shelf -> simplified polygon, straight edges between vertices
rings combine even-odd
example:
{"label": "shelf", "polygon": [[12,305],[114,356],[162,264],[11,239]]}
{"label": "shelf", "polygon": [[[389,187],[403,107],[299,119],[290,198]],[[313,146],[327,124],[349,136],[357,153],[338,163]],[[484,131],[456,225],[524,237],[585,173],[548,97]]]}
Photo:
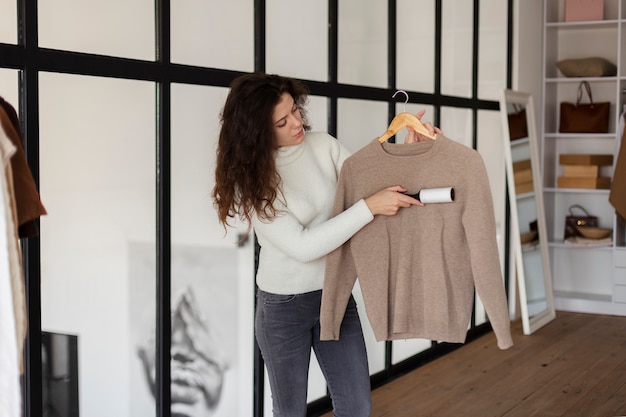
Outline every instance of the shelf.
{"label": "shelf", "polygon": [[609,194],[611,189],[590,189],[568,188],[548,187],[544,187],[543,191],[553,193],[574,193],[597,194]]}
{"label": "shelf", "polygon": [[555,290],[554,293],[555,297],[560,297],[565,298],[585,300],[594,301],[611,302],[611,294],[597,294],[585,293],[566,291],[561,291]]}
{"label": "shelf", "polygon": [[579,293],[559,291],[555,291],[555,306],[558,311],[564,311],[585,313],[611,315],[626,316],[626,304],[612,302],[612,295],[597,294]]}
{"label": "shelf", "polygon": [[524,137],[526,138],[521,138],[510,141],[510,144],[513,146],[518,146],[530,143],[528,137]]}
{"label": "shelf", "polygon": [[620,22],[624,22],[624,20],[611,19],[611,20],[586,21],[570,22],[546,22],[546,29],[553,30],[579,30],[605,28],[613,28],[617,29]]}
{"label": "shelf", "polygon": [[620,78],[616,76],[607,76],[603,77],[550,77],[545,79],[545,83],[580,83],[581,81],[596,82],[617,82]]}
{"label": "shelf", "polygon": [[587,250],[600,250],[613,251],[613,245],[612,243],[600,246],[580,245],[568,243],[564,243],[563,241],[554,241],[549,243],[549,247],[553,248],[564,249]]}
{"label": "shelf", "polygon": [[[552,268],[557,310],[626,315],[626,303],[620,304],[613,281],[619,265],[613,259],[626,259],[626,248],[623,227],[616,226],[616,212],[607,199],[611,189],[581,188],[565,188],[557,186],[559,177],[564,175],[565,170],[560,162],[560,154],[615,154],[615,144],[619,143],[620,117],[626,101],[620,90],[626,88],[626,0],[604,0],[604,15],[606,20],[572,22],[556,21],[563,18],[565,10],[565,0],[544,0],[544,15],[542,63],[541,137],[541,171],[543,175],[543,191],[547,225],[552,239],[548,244]],[[610,102],[608,133],[559,133],[560,104],[564,102],[575,102],[580,82],[585,80],[591,84],[594,102]],[[612,239],[573,244],[562,240],[563,230],[563,221],[569,206],[578,203],[599,217],[598,222],[615,228]],[[603,77],[565,77],[556,64],[559,60],[599,56],[608,60],[616,66],[616,75]],[[613,176],[614,165],[602,165],[595,175],[602,177]],[[586,104],[588,100],[585,94],[581,101]],[[573,182],[574,186],[586,185]]]}
{"label": "shelf", "polygon": [[527,253],[536,252],[540,250],[539,240],[537,240],[530,242],[521,244],[521,248],[523,253]]}
{"label": "shelf", "polygon": [[561,139],[605,139],[616,140],[616,133],[598,133],[594,134],[584,133],[580,133],[576,134],[568,133],[549,132],[544,134],[544,138]]}

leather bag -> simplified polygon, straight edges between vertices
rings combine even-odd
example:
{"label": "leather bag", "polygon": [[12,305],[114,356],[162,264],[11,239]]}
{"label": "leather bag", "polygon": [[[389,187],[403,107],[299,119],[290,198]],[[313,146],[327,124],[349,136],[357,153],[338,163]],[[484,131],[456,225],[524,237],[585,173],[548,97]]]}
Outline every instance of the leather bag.
{"label": "leather bag", "polygon": [[[571,238],[582,236],[577,228],[578,226],[597,227],[598,225],[598,220],[597,216],[590,215],[581,205],[574,204],[569,207],[569,215],[566,216],[565,221],[564,240]],[[574,208],[583,213],[584,214],[574,214]]]}
{"label": "leather bag", "polygon": [[[593,103],[591,88],[587,81],[583,81],[578,85],[577,103],[566,102],[562,102],[560,106],[560,112],[559,133],[607,133],[609,125],[610,102]],[[583,86],[589,98],[589,104],[581,104],[583,93]]]}

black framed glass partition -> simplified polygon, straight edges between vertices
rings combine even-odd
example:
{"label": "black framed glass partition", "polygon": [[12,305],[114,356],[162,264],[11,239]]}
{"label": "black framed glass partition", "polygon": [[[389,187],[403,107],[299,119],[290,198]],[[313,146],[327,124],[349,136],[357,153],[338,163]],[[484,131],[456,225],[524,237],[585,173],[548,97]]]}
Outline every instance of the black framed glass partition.
{"label": "black framed glass partition", "polygon": [[[431,0],[427,1],[391,0],[363,7],[360,0],[331,0],[320,5],[296,5],[287,0],[249,1],[132,2],[116,0],[98,6],[58,0],[44,2],[12,1],[0,18],[0,94],[15,106],[21,118],[26,154],[48,214],[40,219],[40,235],[22,241],[30,323],[26,354],[25,415],[42,416],[42,335],[47,333],[76,334],[80,415],[172,415],[177,399],[186,396],[174,384],[190,377],[175,366],[179,353],[190,347],[180,345],[183,311],[192,313],[218,366],[219,400],[184,409],[192,414],[208,408],[216,415],[270,415],[269,388],[264,382],[262,362],[254,359],[255,348],[252,327],[254,296],[254,241],[238,245],[239,224],[225,235],[210,202],[219,114],[231,80],[242,73],[261,70],[303,79],[312,90],[309,113],[314,129],[330,131],[353,152],[384,131],[396,112],[427,110],[425,118],[442,127],[448,136],[478,150],[497,166],[498,92],[509,83],[511,0]],[[373,386],[379,386],[400,374],[455,347],[430,341],[375,342],[363,315]],[[310,380],[310,416],[325,412],[330,404],[322,375],[313,359]],[[485,312],[477,298],[469,339],[489,330]],[[505,243],[505,198],[494,192],[501,244]],[[492,175],[494,190],[505,189],[496,166]],[[409,103],[391,95],[400,88],[408,93]]]}

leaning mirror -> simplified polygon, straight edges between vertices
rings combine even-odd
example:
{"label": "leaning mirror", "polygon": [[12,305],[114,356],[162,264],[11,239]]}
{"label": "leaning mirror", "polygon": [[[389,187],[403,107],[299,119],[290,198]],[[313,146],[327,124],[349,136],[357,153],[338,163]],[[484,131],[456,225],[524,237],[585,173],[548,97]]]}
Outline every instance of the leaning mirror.
{"label": "leaning mirror", "polygon": [[511,275],[517,282],[519,305],[524,334],[530,334],[555,318],[555,311],[544,210],[538,141],[532,96],[527,93],[508,90],[503,90],[500,101],[500,109],[503,131],[504,149],[510,211],[510,239],[514,262]]}

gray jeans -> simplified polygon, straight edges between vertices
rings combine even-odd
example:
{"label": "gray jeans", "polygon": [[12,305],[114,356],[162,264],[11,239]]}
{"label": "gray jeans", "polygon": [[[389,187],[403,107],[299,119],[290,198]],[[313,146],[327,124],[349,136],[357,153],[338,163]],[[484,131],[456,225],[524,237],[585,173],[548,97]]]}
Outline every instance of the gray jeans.
{"label": "gray jeans", "polygon": [[274,417],[302,417],[306,416],[308,377],[311,347],[314,352],[326,380],[332,401],[335,417],[365,417],[370,415],[371,405],[371,392],[366,350],[361,326],[355,302],[351,296],[341,327],[340,341],[320,341],[320,327],[319,320],[321,300],[321,290],[302,294],[288,295],[281,295],[264,292],[259,290],[257,294],[257,304],[255,325],[257,339],[268,373],[272,395]]}

